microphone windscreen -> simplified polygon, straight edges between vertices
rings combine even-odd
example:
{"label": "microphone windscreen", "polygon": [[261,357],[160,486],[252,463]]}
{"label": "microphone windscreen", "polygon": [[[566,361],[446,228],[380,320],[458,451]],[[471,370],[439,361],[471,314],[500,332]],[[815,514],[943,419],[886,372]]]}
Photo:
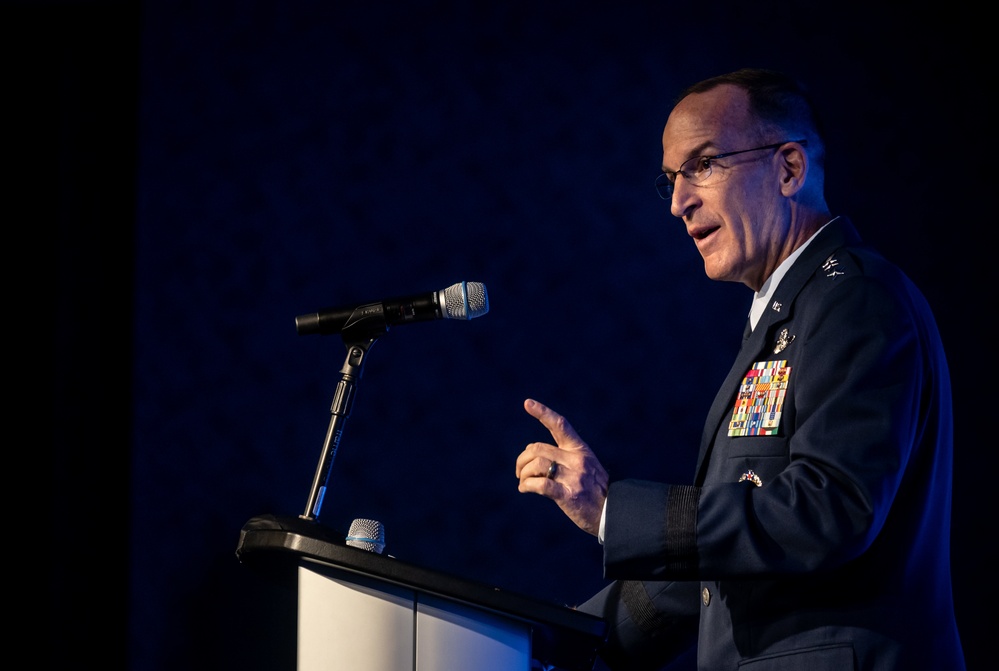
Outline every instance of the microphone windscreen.
{"label": "microphone windscreen", "polygon": [[346,545],[381,554],[385,548],[385,536],[384,527],[380,521],[359,518],[352,522],[346,537]]}
{"label": "microphone windscreen", "polygon": [[439,292],[441,306],[444,318],[453,319],[469,320],[486,314],[489,309],[488,293],[484,284],[477,282],[459,282]]}

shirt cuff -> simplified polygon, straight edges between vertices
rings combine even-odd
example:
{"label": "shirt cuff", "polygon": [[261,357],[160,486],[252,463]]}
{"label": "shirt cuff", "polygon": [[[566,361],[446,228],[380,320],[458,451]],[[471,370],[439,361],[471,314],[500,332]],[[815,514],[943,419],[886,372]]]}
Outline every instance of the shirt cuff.
{"label": "shirt cuff", "polygon": [[597,537],[600,544],[603,545],[604,541],[605,522],[606,518],[607,500],[605,496],[605,498],[599,524],[598,533]]}

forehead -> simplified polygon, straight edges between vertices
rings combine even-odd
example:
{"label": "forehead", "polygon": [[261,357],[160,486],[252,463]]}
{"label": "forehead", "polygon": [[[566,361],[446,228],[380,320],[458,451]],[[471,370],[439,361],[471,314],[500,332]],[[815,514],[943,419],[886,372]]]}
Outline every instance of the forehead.
{"label": "forehead", "polygon": [[747,137],[751,128],[748,95],[741,89],[732,85],[723,85],[708,91],[689,95],[679,102],[669,116],[663,134],[664,165],[677,165],[687,158],[707,150],[733,150],[738,142]]}

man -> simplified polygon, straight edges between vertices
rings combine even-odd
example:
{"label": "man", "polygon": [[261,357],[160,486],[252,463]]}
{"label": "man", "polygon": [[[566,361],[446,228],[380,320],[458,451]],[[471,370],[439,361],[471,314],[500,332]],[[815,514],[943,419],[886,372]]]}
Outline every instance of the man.
{"label": "man", "polygon": [[743,283],[755,292],[743,345],[706,418],[693,485],[633,480],[612,482],[593,452],[560,414],[529,398],[524,408],[550,431],[555,444],[530,443],[516,461],[519,490],[552,498],[581,529],[597,536],[603,544],[605,577],[616,581],[579,608],[606,618],[611,632],[600,658],[612,669],[658,669],[695,643],[699,670],[961,670],[964,660],[954,615],[949,560],[952,458],[951,390],[944,350],[929,306],[903,273],[862,243],[850,220],[830,213],[824,197],[824,144],[820,124],[805,92],[794,81],[774,72],[746,69],[697,83],[680,96],[663,129],[663,172],[656,185],[697,246],[710,279]]}

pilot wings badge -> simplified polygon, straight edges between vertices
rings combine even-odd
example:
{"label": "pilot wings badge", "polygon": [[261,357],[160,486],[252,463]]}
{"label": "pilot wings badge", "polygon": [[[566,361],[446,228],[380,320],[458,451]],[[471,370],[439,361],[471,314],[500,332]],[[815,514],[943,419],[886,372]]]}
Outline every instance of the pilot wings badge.
{"label": "pilot wings badge", "polygon": [[779,334],[773,350],[775,354],[783,351],[795,338],[794,334],[789,334],[788,329],[784,328]]}

